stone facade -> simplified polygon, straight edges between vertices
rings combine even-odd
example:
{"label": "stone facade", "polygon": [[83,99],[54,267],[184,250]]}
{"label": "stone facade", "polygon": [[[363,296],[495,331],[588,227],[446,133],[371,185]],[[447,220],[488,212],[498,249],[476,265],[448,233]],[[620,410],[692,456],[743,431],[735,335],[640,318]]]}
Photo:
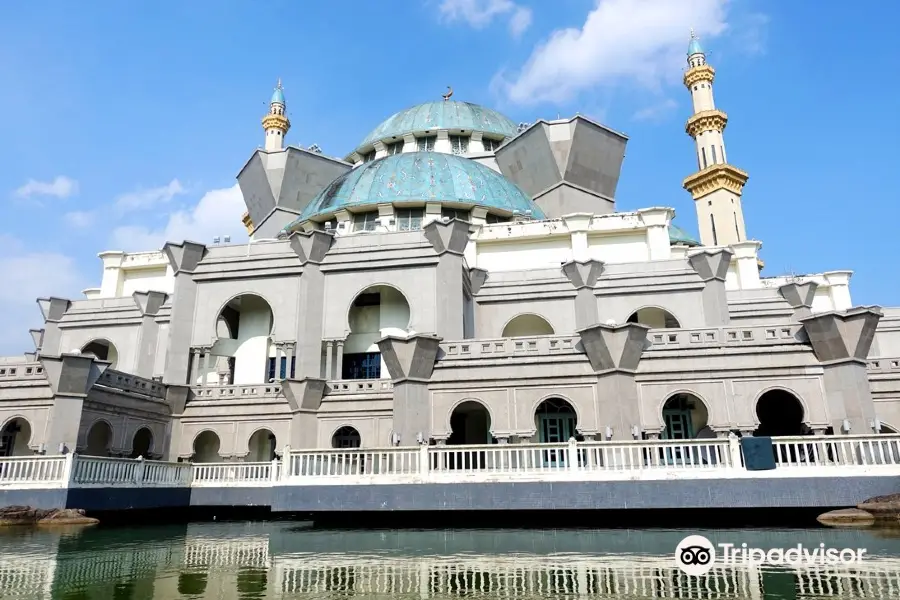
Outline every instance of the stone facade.
{"label": "stone facade", "polygon": [[[103,282],[80,299],[40,298],[44,327],[33,332],[34,352],[0,360],[0,456],[75,451],[90,454],[212,461],[265,461],[283,448],[382,447],[393,445],[564,442],[572,437],[596,440],[798,434],[896,432],[900,426],[900,309],[852,306],[848,270],[797,277],[760,277],[759,241],[741,239],[726,245],[702,245],[673,236],[673,209],[658,206],[628,213],[615,212],[614,197],[627,138],[586,118],[533,123],[508,139],[463,144],[453,122],[435,125],[446,151],[473,148],[466,159],[484,164],[438,189],[406,190],[402,203],[389,200],[408,174],[383,172],[391,157],[332,159],[313,151],[271,143],[255,152],[238,176],[254,232],[249,244],[208,246],[194,241],[169,242],[161,252],[104,252]],[[403,131],[405,165],[427,165],[429,132]],[[503,189],[525,194],[541,218],[517,212],[490,195],[497,178],[504,178]],[[340,185],[352,169],[371,169],[365,203]],[[312,201],[325,208],[318,214],[298,219]]]}

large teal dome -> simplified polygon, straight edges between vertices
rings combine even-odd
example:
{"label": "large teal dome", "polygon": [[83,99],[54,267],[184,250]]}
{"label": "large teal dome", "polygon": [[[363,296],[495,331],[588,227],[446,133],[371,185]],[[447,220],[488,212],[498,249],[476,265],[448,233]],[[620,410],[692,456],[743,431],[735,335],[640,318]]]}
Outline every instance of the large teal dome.
{"label": "large teal dome", "polygon": [[510,119],[495,111],[473,103],[453,101],[436,101],[417,105],[399,112],[390,117],[373,130],[359,145],[359,150],[381,140],[400,139],[403,135],[411,133],[423,133],[430,130],[462,130],[467,132],[478,131],[498,137],[513,137],[517,131],[517,126]]}
{"label": "large teal dome", "polygon": [[337,178],[313,199],[295,222],[286,229],[304,221],[328,216],[341,209],[358,209],[396,202],[433,202],[467,204],[483,207],[503,215],[530,212],[534,219],[545,219],[544,214],[523,191],[496,171],[474,161],[457,155],[432,152],[412,152],[388,156],[362,165]]}

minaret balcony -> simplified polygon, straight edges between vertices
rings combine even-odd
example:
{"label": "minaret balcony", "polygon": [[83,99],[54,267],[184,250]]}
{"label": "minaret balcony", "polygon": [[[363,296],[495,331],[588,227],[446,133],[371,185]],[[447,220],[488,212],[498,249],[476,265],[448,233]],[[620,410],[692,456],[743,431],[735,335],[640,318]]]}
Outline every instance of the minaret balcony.
{"label": "minaret balcony", "polygon": [[727,124],[728,118],[726,112],[714,109],[696,113],[687,120],[685,128],[686,132],[693,138],[705,131],[714,131],[723,132]]}
{"label": "minaret balcony", "polygon": [[713,83],[715,76],[715,69],[707,64],[703,64],[686,70],[683,79],[684,85],[690,89],[695,83],[706,82]]}

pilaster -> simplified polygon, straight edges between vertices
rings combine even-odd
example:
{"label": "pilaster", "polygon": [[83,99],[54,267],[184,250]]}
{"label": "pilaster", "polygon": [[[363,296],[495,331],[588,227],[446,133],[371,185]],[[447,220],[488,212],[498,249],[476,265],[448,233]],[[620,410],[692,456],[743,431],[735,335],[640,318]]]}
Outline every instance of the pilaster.
{"label": "pilaster", "polygon": [[[826,399],[833,429],[837,433],[866,434],[872,432],[872,424],[876,416],[867,371],[867,359],[882,312],[879,307],[859,307],[846,311],[831,311],[810,316],[801,320],[816,356],[822,365]],[[845,420],[850,427],[848,432],[843,426]]]}
{"label": "pilaster", "polygon": [[428,386],[438,354],[441,338],[429,335],[416,334],[407,338],[388,336],[378,341],[378,345],[384,361],[394,383],[393,398],[393,430],[399,437],[399,445],[412,446],[417,444],[419,436],[426,440],[431,437],[431,401]]}
{"label": "pilaster", "polygon": [[44,319],[44,331],[42,339],[40,352],[52,355],[58,354],[61,350],[60,345],[60,334],[59,323],[71,305],[71,302],[67,299],[52,297],[48,298],[39,298],[37,302]]}
{"label": "pilaster", "polygon": [[759,253],[762,243],[754,240],[739,242],[731,244],[731,248],[734,253],[734,257],[736,262],[738,277],[741,289],[756,289],[761,288],[759,274],[760,268],[759,257]]}
{"label": "pilaster", "polygon": [[40,359],[53,395],[53,403],[48,420],[48,429],[44,443],[48,453],[57,453],[65,449],[72,452],[76,448],[84,400],[91,388],[111,363],[104,361],[100,361],[88,355],[72,354],[65,353],[58,356],[42,355]]}
{"label": "pilaster", "polygon": [[640,425],[639,404],[635,376],[643,351],[647,344],[648,327],[635,323],[629,323],[621,325],[611,326],[599,324],[577,330],[584,350],[597,377],[596,390],[596,407],[600,432],[609,428],[613,440],[632,440],[632,428]]}
{"label": "pilaster", "polygon": [[589,248],[587,234],[593,217],[593,213],[574,213],[562,216],[562,218],[571,236],[572,254],[573,260],[580,261],[585,261],[589,259],[588,250]]}
{"label": "pilaster", "polygon": [[159,333],[159,325],[155,319],[161,306],[165,303],[167,297],[165,293],[154,291],[145,291],[141,292],[134,292],[132,296],[142,316],[140,329],[137,342],[137,353],[134,365],[134,374],[146,378],[152,378],[154,374],[155,359],[158,351]]}
{"label": "pilaster", "polygon": [[647,240],[650,260],[665,260],[670,258],[671,254],[671,245],[668,232],[668,227],[674,215],[674,211],[670,208],[658,207],[642,209],[637,211],[642,221],[647,228]]}
{"label": "pilaster", "polygon": [[564,274],[576,289],[575,312],[576,327],[581,328],[591,326],[599,321],[599,309],[594,291],[597,282],[604,269],[604,263],[594,259],[583,261],[571,261],[564,264],[562,270]]}
{"label": "pilaster", "polygon": [[448,222],[433,221],[424,227],[423,234],[440,258],[436,269],[436,312],[437,334],[447,339],[463,339],[465,333],[463,296],[465,269],[464,253],[469,240],[469,223],[454,218]]}
{"label": "pilaster", "polygon": [[789,303],[794,310],[793,319],[799,321],[811,315],[811,309],[817,288],[818,284],[813,281],[807,281],[802,283],[790,283],[780,286],[778,289],[779,294]]}
{"label": "pilaster", "polygon": [[167,348],[165,360],[164,379],[165,383],[187,384],[190,358],[190,346],[194,322],[197,292],[197,285],[193,278],[193,272],[206,253],[206,245],[185,241],[179,244],[167,243],[163,248],[174,274],[174,290]]}
{"label": "pilaster", "polygon": [[849,281],[853,273],[852,271],[831,271],[823,273],[826,282],[830,287],[830,294],[834,310],[848,310],[852,308],[852,303],[849,288]]}
{"label": "pilaster", "polygon": [[334,235],[320,231],[293,233],[288,241],[304,268],[299,281],[299,314],[304,316],[298,320],[295,353],[296,360],[294,373],[296,378],[317,377],[321,374],[322,325],[324,314],[324,276],[320,266],[334,243]]}
{"label": "pilaster", "polygon": [[723,249],[703,250],[688,256],[688,260],[691,266],[697,273],[705,285],[702,295],[702,302],[705,325],[712,327],[727,325],[730,321],[725,284],[726,277],[732,255],[731,250]]}

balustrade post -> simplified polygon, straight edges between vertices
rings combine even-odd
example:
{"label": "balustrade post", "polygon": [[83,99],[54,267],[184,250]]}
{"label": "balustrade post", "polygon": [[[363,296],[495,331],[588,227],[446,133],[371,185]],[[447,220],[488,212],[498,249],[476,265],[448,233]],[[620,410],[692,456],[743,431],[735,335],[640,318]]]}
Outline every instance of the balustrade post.
{"label": "balustrade post", "polygon": [[730,457],[730,467],[736,469],[742,467],[743,463],[740,443],[740,439],[733,434],[730,434],[728,438],[728,449]]}
{"label": "balustrade post", "polygon": [[134,482],[137,488],[143,486],[145,467],[145,461],[143,456],[139,456],[136,460],[136,464],[134,472]]}
{"label": "balustrade post", "polygon": [[274,484],[278,479],[278,466],[280,465],[280,461],[277,457],[271,461],[271,466],[270,481]]}
{"label": "balustrade post", "polygon": [[65,455],[62,477],[62,483],[64,487],[69,488],[74,480],[76,455],[75,453],[70,452]]}
{"label": "balustrade post", "polygon": [[419,446],[419,463],[418,467],[419,475],[425,478],[428,474],[430,469],[429,458],[429,446],[424,444]]}
{"label": "balustrade post", "polygon": [[578,460],[578,450],[577,443],[574,437],[573,437],[568,440],[567,455],[567,462],[568,470],[572,471],[576,471],[579,469]]}
{"label": "balustrade post", "polygon": [[282,460],[282,465],[281,480],[285,481],[289,478],[291,463],[291,450],[290,445],[286,445],[284,448],[281,460]]}

